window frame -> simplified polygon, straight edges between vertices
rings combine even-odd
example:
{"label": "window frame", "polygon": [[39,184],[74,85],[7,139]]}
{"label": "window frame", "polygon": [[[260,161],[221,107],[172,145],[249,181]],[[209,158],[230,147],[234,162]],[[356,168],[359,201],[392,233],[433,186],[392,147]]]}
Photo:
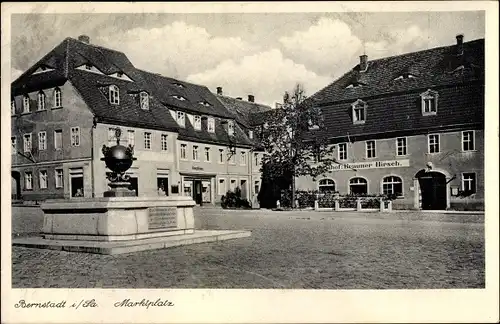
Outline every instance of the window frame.
{"label": "window frame", "polygon": [[[74,147],[79,147],[81,142],[81,138],[80,127],[78,126],[74,126],[76,127],[71,127],[70,132],[71,146]],[[77,139],[77,141],[73,140],[76,139]],[[73,132],[76,131],[76,133]]]}
{"label": "window frame", "polygon": [[[31,171],[25,171],[24,174],[24,190],[27,191],[31,191],[34,189],[33,182],[33,172]],[[28,184],[28,179],[30,180],[29,183],[29,187]],[[29,178],[28,176],[29,174]]]}
{"label": "window frame", "polygon": [[[63,148],[63,130],[61,129],[58,129],[54,130],[54,149],[57,150],[62,150]],[[55,135],[60,133],[61,134],[60,137],[60,144],[58,148],[57,138],[57,135]]]}
{"label": "window frame", "polygon": [[[325,187],[329,187],[333,186],[333,190],[330,190],[330,192],[335,192],[336,190],[337,189],[335,180],[331,178],[323,178],[318,181],[317,188],[319,192],[326,192],[321,190],[321,188]],[[320,183],[323,181],[330,181],[334,183],[332,184],[324,184]]]}
{"label": "window frame", "polygon": [[[359,176],[355,176],[351,178],[348,181],[349,194],[352,194],[351,186],[357,186],[366,185],[366,194],[369,194],[369,184],[367,179],[363,177]],[[355,179],[360,179],[364,180],[364,183],[353,183],[351,182]]]}
{"label": "window frame", "polygon": [[[472,130],[461,131],[461,148],[462,152],[471,152],[476,151],[475,140],[475,132],[476,131]],[[465,135],[468,133],[472,134],[471,135],[471,137],[468,142],[470,146],[470,142],[472,144],[472,148],[466,149],[465,148],[465,144],[467,143],[465,140]]]}
{"label": "window frame", "polygon": [[[23,136],[23,153],[31,153],[31,152],[33,148],[32,143],[33,145],[32,140],[33,138],[32,133],[24,133]],[[29,137],[29,142],[26,141],[26,136],[28,135]],[[29,149],[27,149],[27,143],[29,143]]]}
{"label": "window frame", "polygon": [[259,161],[260,163],[259,158],[259,153],[255,152],[254,153],[254,162],[255,166],[259,166],[260,165]]}
{"label": "window frame", "polygon": [[225,153],[225,149],[223,149],[219,148],[218,151],[219,149],[219,158],[218,163],[221,164],[225,164],[224,153]]}
{"label": "window frame", "polygon": [[145,91],[141,91],[139,94],[139,95],[140,108],[143,110],[149,110],[149,94]]}
{"label": "window frame", "polygon": [[[43,151],[47,150],[47,135],[46,131],[42,131],[38,132],[38,149],[39,151]],[[43,141],[42,143],[42,139],[43,137]],[[44,134],[43,135],[43,136],[40,135]],[[43,145],[43,149],[42,147]]]}
{"label": "window frame", "polygon": [[[381,194],[386,194],[384,191],[384,185],[391,185],[392,189],[393,192],[394,190],[394,185],[397,184],[401,184],[401,195],[398,195],[395,197],[400,198],[404,198],[404,181],[402,177],[398,175],[390,174],[382,177],[381,182]],[[384,180],[388,178],[398,178],[399,180],[399,182],[391,181],[384,182],[386,181]],[[390,193],[386,195],[393,194],[395,193]]]}
{"label": "window frame", "polygon": [[211,117],[208,117],[207,122],[207,132],[211,133],[215,133],[215,118]]}
{"label": "window frame", "polygon": [[[440,149],[440,134],[435,134],[436,133],[432,134],[428,134],[427,138],[428,146],[428,154],[436,154],[441,152]],[[436,136],[437,140],[437,144],[436,143],[432,144],[433,145],[437,145],[437,146],[438,150],[434,152],[431,152],[431,140],[431,136]]]}
{"label": "window frame", "polygon": [[180,157],[180,160],[187,160],[187,146],[189,146],[185,143],[180,143],[179,153]]}
{"label": "window frame", "polygon": [[199,146],[197,145],[192,145],[192,160],[197,162],[201,161],[199,159],[199,152],[198,150]]}
{"label": "window frame", "polygon": [[[430,116],[437,115],[438,109],[438,92],[430,89],[428,89],[428,90],[420,94],[421,100],[421,110],[422,116]],[[431,100],[434,104],[434,111],[426,111],[426,107],[425,103],[427,100]]]}
{"label": "window frame", "polygon": [[30,113],[30,102],[31,100],[28,94],[25,94],[23,97],[23,113]]}
{"label": "window frame", "polygon": [[109,86],[109,103],[113,105],[119,105],[120,103],[120,94],[119,87],[114,84]]}
{"label": "window frame", "polygon": [[[217,183],[218,191],[218,195],[225,195],[227,191],[227,189],[226,178],[220,177],[218,179],[218,185]],[[222,180],[223,188],[221,185],[221,179]],[[224,190],[221,190],[222,189]]]}
{"label": "window frame", "polygon": [[[340,161],[347,161],[348,159],[348,144],[347,142],[337,143],[337,159]],[[344,149],[345,158],[341,158],[341,152],[340,147],[342,146],[345,145],[345,151]]]}
{"label": "window frame", "polygon": [[199,115],[194,115],[193,120],[193,126],[195,130],[201,130],[202,126],[201,128],[201,116]]}
{"label": "window frame", "polygon": [[12,99],[11,102],[11,115],[15,115],[16,113],[16,103],[15,99]]}
{"label": "window frame", "polygon": [[16,155],[17,153],[17,136],[11,136],[11,155]]}
{"label": "window frame", "polygon": [[[365,158],[368,159],[373,159],[377,157],[376,154],[376,141],[374,140],[368,140],[366,141],[365,142]],[[368,146],[372,144],[373,144],[373,148]],[[371,154],[373,154],[373,156],[368,156]]]}
{"label": "window frame", "polygon": [[[46,169],[42,170],[39,170],[39,189],[41,190],[48,189],[48,173]],[[42,182],[42,174],[44,171],[45,179],[44,177],[44,182]],[[43,183],[43,187],[42,185]]]}
{"label": "window frame", "polygon": [[211,148],[209,147],[205,147],[204,150],[204,162],[211,162]]}
{"label": "window frame", "polygon": [[[358,100],[351,104],[352,120],[353,124],[365,124],[367,117],[367,106],[368,106],[366,102],[360,99],[358,99]],[[357,111],[361,110],[363,115],[363,119],[359,119],[356,114],[356,110]]]}
{"label": "window frame", "polygon": [[240,152],[240,165],[242,166],[246,166],[247,164],[247,152],[243,150],[241,151]]}
{"label": "window frame", "polygon": [[[135,147],[135,131],[133,130],[127,130],[127,141],[128,145],[132,145],[130,146]],[[132,137],[131,135],[132,133]]]}
{"label": "window frame", "polygon": [[[407,156],[408,154],[408,141],[407,137],[397,137],[396,140],[396,156]],[[399,143],[399,139],[404,139],[404,150],[405,154],[399,154],[399,150],[400,148]]]}
{"label": "window frame", "polygon": [[61,108],[62,106],[62,92],[60,88],[56,87],[53,92],[53,107],[51,108]]}
{"label": "window frame", "polygon": [[[63,188],[64,186],[64,170],[60,168],[56,168],[54,171],[55,184],[55,188]],[[58,180],[59,174],[58,172],[60,171],[61,182],[59,186],[58,184]]]}
{"label": "window frame", "polygon": [[39,91],[37,95],[37,111],[43,111],[47,110],[46,107],[46,96],[44,92],[45,91]]}
{"label": "window frame", "polygon": [[162,133],[160,137],[161,147],[161,151],[164,152],[168,151],[168,134],[166,134]]}
{"label": "window frame", "polygon": [[[475,172],[462,172],[462,176],[461,183],[462,191],[465,192],[472,194],[478,193],[477,192],[477,173]],[[465,187],[465,175],[473,175],[473,180],[470,180],[473,182],[474,188],[471,190],[466,190]]]}
{"label": "window frame", "polygon": [[[179,126],[184,127],[185,127],[185,124],[186,116],[185,112],[181,111],[176,111],[176,120]],[[182,120],[182,123],[179,121]]]}
{"label": "window frame", "polygon": [[152,136],[152,132],[144,132],[143,135],[143,146],[144,150],[152,150],[152,143],[153,141]]}
{"label": "window frame", "polygon": [[230,136],[234,136],[235,130],[235,128],[234,121],[230,120],[228,120],[228,135]]}

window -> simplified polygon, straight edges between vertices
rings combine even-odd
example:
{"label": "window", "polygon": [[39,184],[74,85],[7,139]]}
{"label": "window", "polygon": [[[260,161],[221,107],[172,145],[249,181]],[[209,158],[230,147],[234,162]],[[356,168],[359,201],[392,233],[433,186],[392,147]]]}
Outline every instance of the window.
{"label": "window", "polygon": [[236,164],[236,159],[235,161],[236,156],[236,152],[235,151],[231,151],[230,154],[229,160],[229,164]]}
{"label": "window", "polygon": [[70,189],[71,197],[84,197],[84,175],[83,168],[73,168],[69,170],[70,174]]}
{"label": "window", "polygon": [[187,153],[186,155],[187,148],[187,144],[180,144],[180,158],[183,159],[187,159]]}
{"label": "window", "polygon": [[27,95],[26,94],[23,98],[23,112],[26,113],[30,112],[30,97]]}
{"label": "window", "polygon": [[388,176],[383,178],[382,185],[382,193],[386,195],[395,195],[398,197],[402,197],[403,195],[403,185],[402,180],[400,177],[394,176]]}
{"label": "window", "polygon": [[334,180],[330,179],[321,179],[318,184],[318,188],[320,192],[332,192],[336,191],[335,183]]}
{"label": "window", "polygon": [[120,100],[119,99],[119,88],[115,85],[111,85],[109,88],[109,100],[110,104],[118,105]]}
{"label": "window", "polygon": [[472,151],[475,149],[474,136],[474,131],[463,131],[462,134],[462,150],[465,151]]}
{"label": "window", "polygon": [[62,188],[63,186],[63,170],[61,169],[56,169],[55,172],[55,187],[58,188]]}
{"label": "window", "polygon": [[211,158],[211,156],[210,147],[205,147],[204,151],[205,157],[205,162],[210,162]]}
{"label": "window", "polygon": [[192,153],[192,158],[194,161],[198,161],[199,160],[198,155],[198,146],[194,145],[193,144]]}
{"label": "window", "polygon": [[177,120],[178,124],[182,127],[185,127],[185,113],[180,111],[178,111],[177,114]]}
{"label": "window", "polygon": [[62,149],[62,130],[55,130],[54,133],[54,145],[55,149]]}
{"label": "window", "polygon": [[141,109],[145,110],[149,110],[149,97],[148,93],[143,91],[144,92],[140,92],[140,105]]}
{"label": "window", "polygon": [[259,157],[258,153],[254,153],[254,162],[255,166],[259,166]]}
{"label": "window", "polygon": [[178,95],[173,95],[174,98],[181,101],[185,101],[187,99],[183,97]]}
{"label": "window", "polygon": [[53,107],[55,108],[62,107],[62,93],[60,89],[59,88],[55,88],[54,91],[54,98]]}
{"label": "window", "polygon": [[237,186],[237,182],[236,179],[231,179],[230,182],[230,190],[233,191],[235,190]]}
{"label": "window", "polygon": [[462,176],[462,189],[464,192],[471,193],[476,193],[476,174],[474,173],[463,173]]}
{"label": "window", "polygon": [[25,173],[25,190],[32,190],[33,188],[33,177],[32,172],[28,171],[26,172]]}
{"label": "window", "polygon": [[248,137],[251,139],[253,139],[253,132],[254,131],[250,130],[248,132]]}
{"label": "window", "polygon": [[214,133],[215,131],[215,119],[213,117],[209,117],[207,123],[207,131],[211,133]]}
{"label": "window", "polygon": [[352,104],[352,113],[353,123],[356,124],[362,124],[365,122],[366,118],[366,103],[363,101],[358,99],[355,103]]}
{"label": "window", "polygon": [[30,152],[31,152],[32,146],[32,137],[31,133],[27,134],[24,134],[23,138],[24,142],[23,141],[24,151],[25,153]]}
{"label": "window", "polygon": [[45,110],[45,95],[43,91],[40,91],[38,94],[37,106],[37,110],[40,111]]}
{"label": "window", "polygon": [[111,146],[116,145],[116,129],[114,128],[108,128],[108,145]]}
{"label": "window", "polygon": [[428,90],[427,91],[421,94],[421,99],[422,113],[424,116],[429,115],[433,115],[437,114],[437,106],[438,94],[436,91]]}
{"label": "window", "polygon": [[15,137],[11,137],[11,154],[17,154],[17,138]]}
{"label": "window", "polygon": [[46,150],[46,132],[44,131],[38,133],[38,149],[41,150]]}
{"label": "window", "polygon": [[403,138],[397,138],[396,141],[397,152],[396,153],[397,156],[403,156],[407,155],[407,138],[405,137],[401,137]]}
{"label": "window", "polygon": [[168,149],[168,141],[167,141],[168,139],[167,134],[161,134],[161,150],[163,151],[167,151]]}
{"label": "window", "polygon": [[221,195],[225,195],[226,191],[226,187],[225,180],[224,178],[219,178],[218,190],[218,194]]}
{"label": "window", "polygon": [[90,64],[85,64],[85,69],[88,70],[92,70],[92,65]]}
{"label": "window", "polygon": [[338,159],[341,160],[347,160],[348,154],[347,147],[347,143],[339,143],[338,146]]}
{"label": "window", "polygon": [[255,182],[254,180],[254,192],[257,196],[258,195],[260,188],[260,183],[257,179]]}
{"label": "window", "polygon": [[224,149],[219,149],[219,163],[224,163]]}
{"label": "window", "polygon": [[11,100],[11,115],[15,115],[16,111],[15,112],[16,108],[15,100],[13,100],[15,99]]}
{"label": "window", "polygon": [[440,149],[439,144],[439,134],[431,134],[429,135],[428,136],[428,153],[439,153]]}
{"label": "window", "polygon": [[373,141],[367,141],[366,144],[366,158],[375,158],[376,156],[376,145],[375,141],[371,140]]}
{"label": "window", "polygon": [[39,185],[40,189],[47,189],[48,180],[47,177],[47,171],[45,170],[41,170],[39,173]]}
{"label": "window", "polygon": [[356,178],[352,178],[349,183],[350,190],[350,194],[356,195],[360,195],[367,194],[368,190],[367,185],[367,180],[363,178],[357,177]]}
{"label": "window", "polygon": [[208,102],[204,101],[198,103],[202,105],[204,106],[209,107],[211,106]]}
{"label": "window", "polygon": [[128,130],[127,134],[128,144],[132,146],[135,146],[135,131],[133,130]]}
{"label": "window", "polygon": [[234,135],[234,123],[231,119],[229,122],[228,120],[228,133],[230,136]]}
{"label": "window", "polygon": [[148,132],[145,132],[144,135],[144,149],[148,149],[147,150],[151,149],[151,138],[152,134]]}
{"label": "window", "polygon": [[241,151],[240,154],[240,165],[246,165],[246,153],[245,151]]}
{"label": "window", "polygon": [[195,115],[194,118],[194,129],[197,130],[201,130],[201,116],[197,115]]}
{"label": "window", "polygon": [[71,146],[79,146],[80,144],[80,131],[79,127],[72,127],[71,130]]}

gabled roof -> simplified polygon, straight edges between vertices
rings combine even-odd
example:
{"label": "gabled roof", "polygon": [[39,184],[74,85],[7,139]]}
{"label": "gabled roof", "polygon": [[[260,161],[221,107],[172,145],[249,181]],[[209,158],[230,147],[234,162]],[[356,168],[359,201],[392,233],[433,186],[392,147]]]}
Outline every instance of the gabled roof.
{"label": "gabled roof", "polygon": [[[369,61],[367,70],[363,72],[359,71],[359,64],[341,77],[315,94],[310,98],[318,104],[322,105],[345,100],[350,100],[390,93],[408,91],[419,88],[444,86],[474,80],[484,80],[484,38],[463,43],[463,55],[456,55],[456,45],[436,48]],[[394,80],[401,74],[409,73],[417,77],[410,79]],[[452,71],[462,65],[469,66],[458,75]],[[354,81],[362,83],[362,87],[345,88]]]}
{"label": "gabled roof", "polygon": [[236,117],[236,121],[242,125],[247,128],[252,126],[252,119],[250,115],[266,111],[273,109],[266,105],[234,98],[226,96],[220,95],[216,95],[217,99]]}

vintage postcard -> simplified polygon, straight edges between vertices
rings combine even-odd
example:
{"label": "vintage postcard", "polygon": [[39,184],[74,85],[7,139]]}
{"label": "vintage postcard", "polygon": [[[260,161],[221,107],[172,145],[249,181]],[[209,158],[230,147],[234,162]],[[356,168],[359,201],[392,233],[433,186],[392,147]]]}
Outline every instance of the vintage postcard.
{"label": "vintage postcard", "polygon": [[498,3],[490,1],[434,2],[385,2],[85,3],[2,3],[2,164],[2,323],[146,323],[403,322],[498,322]]}

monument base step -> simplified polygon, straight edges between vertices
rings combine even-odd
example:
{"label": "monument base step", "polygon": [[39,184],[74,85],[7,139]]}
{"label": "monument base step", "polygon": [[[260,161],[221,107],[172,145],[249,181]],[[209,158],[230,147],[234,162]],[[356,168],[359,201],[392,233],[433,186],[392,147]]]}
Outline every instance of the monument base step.
{"label": "monument base step", "polygon": [[46,239],[41,237],[30,237],[13,239],[12,244],[16,246],[72,252],[80,252],[100,254],[108,254],[112,255],[150,250],[167,248],[177,246],[211,242],[215,242],[232,239],[248,237],[251,236],[251,231],[219,230],[198,230],[191,234],[152,238],[124,241],[103,241],[59,240]]}

